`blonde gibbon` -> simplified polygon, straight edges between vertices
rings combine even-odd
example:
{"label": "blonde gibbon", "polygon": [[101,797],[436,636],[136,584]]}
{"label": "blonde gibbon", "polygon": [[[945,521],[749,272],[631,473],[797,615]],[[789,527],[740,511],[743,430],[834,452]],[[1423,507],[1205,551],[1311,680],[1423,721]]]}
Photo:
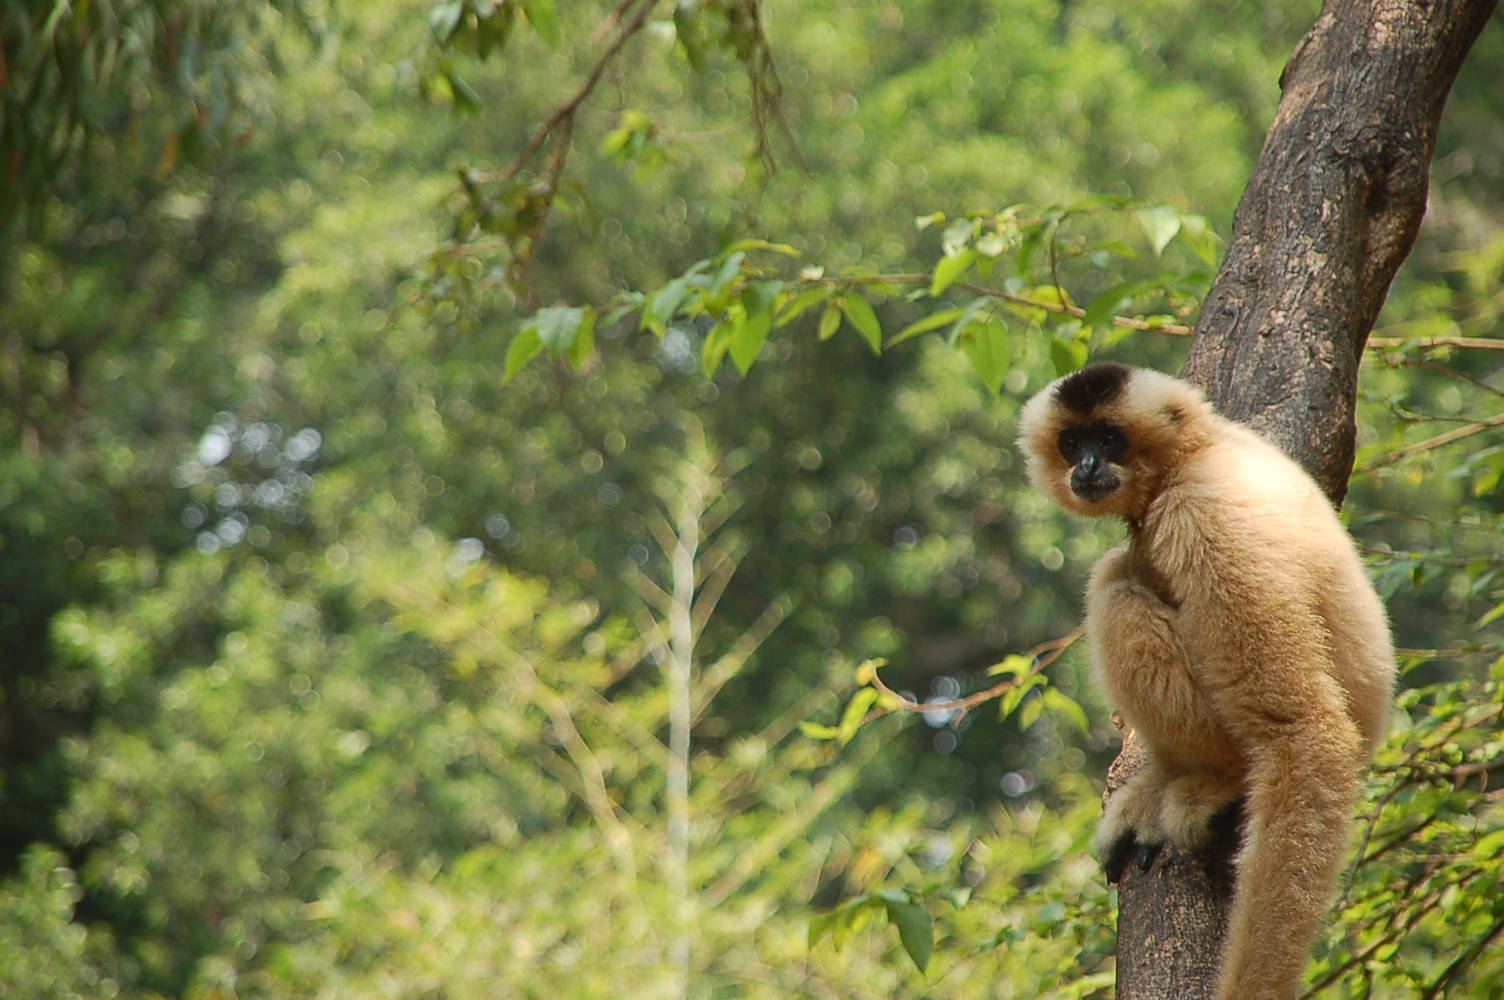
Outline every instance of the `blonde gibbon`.
{"label": "blonde gibbon", "polygon": [[1346,849],[1358,779],[1379,738],[1392,700],[1393,654],[1385,613],[1328,498],[1296,463],[1250,429],[1220,417],[1195,387],[1157,372],[1099,363],[1057,380],[1029,400],[1020,417],[1020,439],[1031,481],[1070,513],[1121,518],[1128,526],[1128,542],[1104,555],[1093,569],[1086,595],[1087,637],[1096,674],[1110,701],[1146,744],[1149,761],[1109,800],[1096,843],[1112,882],[1134,857],[1145,870],[1165,842],[1192,851],[1205,846],[1222,820],[1242,814],[1242,839],[1217,996],[1222,1000],[1287,1000],[1296,994],[1307,953],[1324,917]]}

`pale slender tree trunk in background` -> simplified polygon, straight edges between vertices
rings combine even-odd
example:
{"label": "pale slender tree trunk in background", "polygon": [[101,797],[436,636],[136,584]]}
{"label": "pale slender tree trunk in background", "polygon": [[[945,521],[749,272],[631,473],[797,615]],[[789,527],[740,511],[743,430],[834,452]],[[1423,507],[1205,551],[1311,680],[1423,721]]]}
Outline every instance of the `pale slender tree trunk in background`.
{"label": "pale slender tree trunk in background", "polygon": [[674,528],[674,543],[671,553],[671,602],[668,615],[669,643],[666,671],[669,702],[669,740],[667,770],[667,828],[668,850],[666,873],[675,916],[669,955],[676,979],[676,996],[688,998],[690,987],[691,938],[694,919],[694,901],[688,882],[690,818],[689,795],[690,736],[692,723],[692,675],[695,640],[693,609],[696,587],[696,558],[699,545],[700,523],[706,504],[705,479],[699,468],[686,461]]}

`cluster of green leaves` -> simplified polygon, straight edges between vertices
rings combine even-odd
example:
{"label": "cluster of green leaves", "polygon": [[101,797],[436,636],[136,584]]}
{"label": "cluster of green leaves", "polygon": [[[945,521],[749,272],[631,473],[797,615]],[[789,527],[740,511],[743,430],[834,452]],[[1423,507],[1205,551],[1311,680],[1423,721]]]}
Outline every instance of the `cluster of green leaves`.
{"label": "cluster of green leaves", "polygon": [[[1486,676],[1411,687],[1400,694],[1400,706],[1414,722],[1388,742],[1375,761],[1375,776],[1367,790],[1361,842],[1328,950],[1321,955],[1312,979],[1313,994],[1337,987],[1340,995],[1489,996],[1504,983],[1504,968],[1484,959],[1504,934],[1504,906],[1491,889],[1504,873],[1504,810],[1492,788],[1504,761],[1504,656],[1496,652]],[[1410,663],[1412,677],[1421,659]]]}
{"label": "cluster of green leaves", "polygon": [[[949,222],[938,212],[918,218],[919,231],[943,223],[939,258],[925,274],[886,274],[851,266],[828,276],[824,267],[807,265],[793,275],[758,262],[757,251],[799,259],[798,248],[761,239],[741,239],[656,288],[621,293],[611,306],[547,306],[522,321],[508,348],[504,379],[510,381],[525,364],[544,353],[578,371],[593,354],[598,326],[609,326],[635,314],[637,327],[663,338],[671,328],[698,340],[701,372],[712,378],[728,356],[741,376],[749,374],[773,331],[792,325],[807,313],[818,314],[814,339],[827,341],[845,325],[876,355],[923,334],[943,330],[946,345],[960,349],[990,393],[997,396],[1012,365],[1012,342],[1047,335],[1055,371],[1063,374],[1083,365],[1090,351],[1110,348],[1133,330],[1186,330],[1181,321],[1205,291],[1218,242],[1201,216],[1184,215],[1168,205],[1141,205],[1122,198],[1098,197],[1068,207],[1050,206],[1031,218],[1017,205],[999,213],[967,215]],[[1156,259],[1183,232],[1195,259],[1107,287],[1082,309],[1060,283],[1061,268],[1081,258],[1100,268],[1142,256],[1123,239],[1061,234],[1067,221],[1108,211],[1133,214]],[[893,298],[927,311],[885,339],[875,302]],[[1153,301],[1168,310],[1125,319],[1119,310]],[[986,282],[1002,262],[1005,271],[996,287],[964,280],[970,275]],[[950,304],[946,292],[966,291],[966,301]]]}
{"label": "cluster of green leaves", "polygon": [[45,210],[61,192],[60,183],[97,155],[96,142],[126,133],[141,168],[159,180],[169,175],[180,158],[189,159],[250,123],[245,110],[264,101],[265,62],[249,73],[245,64],[263,59],[268,22],[284,17],[317,32],[315,10],[303,2],[288,4],[191,2],[169,5],[143,0],[108,3],[29,2],[10,0],[0,6],[0,158],[6,181],[0,188],[0,237],[36,230],[45,223]]}

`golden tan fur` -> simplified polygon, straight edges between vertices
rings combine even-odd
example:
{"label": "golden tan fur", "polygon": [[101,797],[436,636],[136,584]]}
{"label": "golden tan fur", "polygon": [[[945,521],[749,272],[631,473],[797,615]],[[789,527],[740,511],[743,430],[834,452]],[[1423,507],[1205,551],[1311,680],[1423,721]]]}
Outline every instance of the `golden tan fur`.
{"label": "golden tan fur", "polygon": [[[1170,843],[1191,850],[1206,843],[1210,818],[1241,798],[1245,825],[1218,996],[1222,1000],[1287,1000],[1295,994],[1311,942],[1319,930],[1343,858],[1360,770],[1379,739],[1391,700],[1393,654],[1384,611],[1329,501],[1301,468],[1253,431],[1218,416],[1195,388],[1158,372],[1098,365],[1052,384],[1028,402],[1020,418],[1020,440],[1032,481],[1066,509],[1085,516],[1119,516],[1129,525],[1129,542],[1105,555],[1093,569],[1086,599],[1087,631],[1095,670],[1110,699],[1148,746],[1151,761],[1111,798],[1097,839],[1104,856],[1131,836],[1140,844]],[[1066,428],[1105,425],[1121,430],[1128,447],[1110,466],[1120,482],[1108,496],[1087,500],[1071,490],[1072,464],[1061,455],[1060,434]]]}

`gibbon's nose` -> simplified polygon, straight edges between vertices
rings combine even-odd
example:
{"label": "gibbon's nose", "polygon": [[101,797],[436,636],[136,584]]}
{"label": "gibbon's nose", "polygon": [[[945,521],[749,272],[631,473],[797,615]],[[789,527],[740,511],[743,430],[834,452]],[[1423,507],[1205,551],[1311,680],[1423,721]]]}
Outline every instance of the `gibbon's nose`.
{"label": "gibbon's nose", "polygon": [[1073,469],[1071,477],[1071,491],[1087,501],[1096,501],[1116,490],[1120,484],[1118,477],[1112,470],[1110,465],[1091,452],[1083,455]]}

